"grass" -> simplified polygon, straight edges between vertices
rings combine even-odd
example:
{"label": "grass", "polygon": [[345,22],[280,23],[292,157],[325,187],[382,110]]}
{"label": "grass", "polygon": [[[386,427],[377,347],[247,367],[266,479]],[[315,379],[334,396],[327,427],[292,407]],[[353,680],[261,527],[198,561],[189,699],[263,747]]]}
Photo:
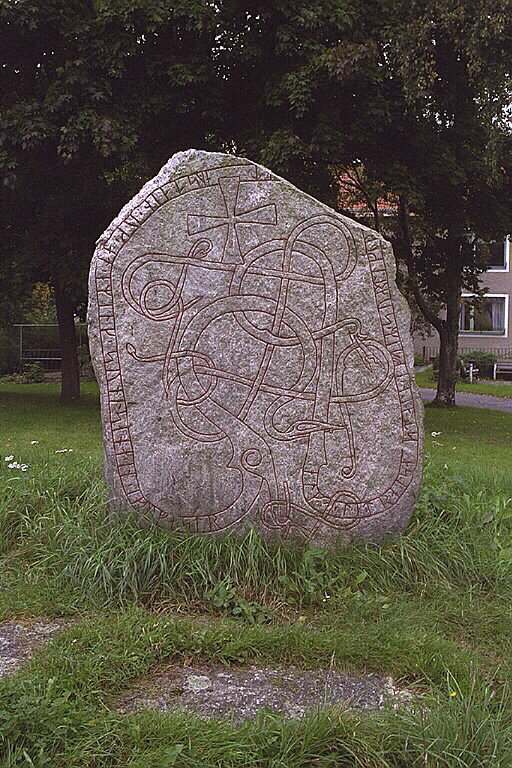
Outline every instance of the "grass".
{"label": "grass", "polygon": [[[456,388],[458,392],[462,392],[508,398],[512,397],[512,381],[504,381],[488,379],[478,379],[470,383],[468,379],[460,379],[457,383]],[[437,383],[433,376],[432,368],[416,373],[416,381],[419,387],[437,389]]]}
{"label": "grass", "polygon": [[481,477],[484,484],[491,478],[498,478],[500,483],[508,487],[507,475],[509,475],[510,453],[512,442],[512,414],[486,409],[460,406],[454,409],[425,408],[426,455],[438,463],[447,464],[449,468]]}
{"label": "grass", "polygon": [[[253,530],[240,539],[214,539],[140,528],[130,518],[113,523],[107,519],[101,469],[97,393],[90,386],[81,405],[60,407],[55,385],[0,385],[1,439],[5,452],[30,465],[26,473],[0,466],[0,613],[1,617],[73,614],[80,621],[58,636],[15,676],[0,685],[0,767],[146,768],[250,765],[266,767],[451,768],[510,767],[512,763],[512,716],[510,635],[512,596],[512,481],[509,470],[512,415],[469,408],[426,410],[427,462],[423,491],[405,536],[384,546],[363,546],[330,551],[265,543]],[[256,661],[312,667],[332,665],[351,674],[373,672],[388,675],[423,694],[423,705],[371,714],[322,710],[294,724],[266,712],[258,721],[237,727],[229,723],[202,722],[191,716],[149,712],[128,716],[111,709],[117,693],[165,659],[187,664],[197,660],[232,664]],[[72,447],[73,453],[54,453]]]}
{"label": "grass", "polygon": [[[47,382],[39,384],[15,384],[0,380],[0,443],[5,456],[13,452],[28,462],[40,459],[43,454],[47,456],[65,448],[71,449],[81,456],[100,456],[101,448],[100,440],[99,399],[98,388],[95,382],[83,382],[81,386],[82,394],[79,403],[63,405],[58,402],[59,383]],[[32,441],[38,441],[37,447],[32,445]]]}

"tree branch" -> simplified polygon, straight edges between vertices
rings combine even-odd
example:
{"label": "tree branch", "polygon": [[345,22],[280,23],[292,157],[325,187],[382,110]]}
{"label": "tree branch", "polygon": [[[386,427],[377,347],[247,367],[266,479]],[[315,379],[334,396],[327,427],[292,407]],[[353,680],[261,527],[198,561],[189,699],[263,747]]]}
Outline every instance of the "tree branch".
{"label": "tree branch", "polygon": [[425,297],[421,291],[414,271],[413,254],[413,245],[409,222],[410,213],[406,199],[401,194],[399,197],[399,224],[402,237],[402,246],[401,251],[407,268],[408,284],[412,292],[418,306],[426,319],[441,333],[444,327],[443,321],[428,303]]}

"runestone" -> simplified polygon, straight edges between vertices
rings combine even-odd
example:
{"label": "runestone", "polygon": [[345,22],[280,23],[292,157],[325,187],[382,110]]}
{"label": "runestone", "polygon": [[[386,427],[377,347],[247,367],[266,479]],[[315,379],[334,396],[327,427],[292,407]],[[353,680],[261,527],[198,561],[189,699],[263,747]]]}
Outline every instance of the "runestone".
{"label": "runestone", "polygon": [[394,282],[394,261],[390,245],[377,233],[335,212],[258,164],[228,155],[191,150],[175,155],[123,210],[99,239],[90,270],[89,334],[92,357],[100,387],[106,476],[111,491],[111,510],[133,510],[142,519],[197,533],[218,534],[255,527],[264,534],[325,544],[361,539],[377,541],[404,530],[419,490],[422,458],[422,406],[413,380],[409,311]]}

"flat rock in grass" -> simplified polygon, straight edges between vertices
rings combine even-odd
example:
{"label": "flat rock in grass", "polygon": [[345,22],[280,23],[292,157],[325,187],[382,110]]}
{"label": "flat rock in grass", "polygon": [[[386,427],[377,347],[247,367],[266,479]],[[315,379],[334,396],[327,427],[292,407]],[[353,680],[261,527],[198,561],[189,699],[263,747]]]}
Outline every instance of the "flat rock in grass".
{"label": "flat rock in grass", "polygon": [[255,718],[260,711],[265,710],[282,714],[289,719],[297,719],[324,706],[343,705],[347,707],[376,709],[384,707],[385,701],[399,695],[389,679],[372,674],[361,677],[348,677],[334,670],[302,670],[293,666],[284,668],[250,666],[244,668],[221,665],[192,667],[169,666],[161,669],[135,687],[115,703],[116,710],[125,713],[150,709],[155,709],[164,712],[191,712],[201,717],[222,720],[227,719],[237,723]]}
{"label": "flat rock in grass", "polygon": [[394,282],[394,260],[390,245],[377,233],[342,216],[259,165],[234,156],[191,150],[175,155],[124,209],[99,239],[90,272],[89,334],[93,364],[100,384],[107,478],[112,490],[112,509],[134,509],[142,520],[153,519],[175,528],[210,534],[255,527],[264,533],[322,543],[355,539],[380,540],[405,528],[419,489],[422,454],[422,406],[413,378],[408,309]]}
{"label": "flat rock in grass", "polygon": [[23,662],[27,660],[36,649],[45,645],[56,631],[68,627],[73,622],[68,619],[39,619],[32,621],[27,620],[21,621],[10,621],[0,623],[0,678],[7,676],[15,672]]}

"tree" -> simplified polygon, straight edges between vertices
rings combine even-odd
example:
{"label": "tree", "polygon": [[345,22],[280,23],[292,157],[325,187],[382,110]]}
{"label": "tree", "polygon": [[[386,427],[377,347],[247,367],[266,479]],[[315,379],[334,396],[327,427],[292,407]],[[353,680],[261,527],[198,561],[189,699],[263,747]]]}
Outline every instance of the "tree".
{"label": "tree", "polygon": [[271,4],[258,0],[249,4],[233,0],[219,5],[216,65],[226,82],[225,99],[230,118],[229,128],[234,152],[260,161],[276,172],[285,175],[303,189],[333,204],[337,198],[329,165],[349,156],[344,152],[343,127],[333,116],[335,112],[332,106],[337,97],[327,66],[327,56],[342,43],[350,40],[360,22],[359,14],[364,5],[363,0],[277,0]]}
{"label": "tree", "polygon": [[[414,0],[308,0],[242,3],[237,0],[170,2],[163,0],[17,0],[0,0],[1,43],[6,63],[0,71],[0,146],[1,196],[10,209],[2,234],[9,258],[25,264],[27,276],[54,284],[64,345],[69,352],[62,395],[77,396],[77,386],[72,319],[85,295],[84,278],[94,240],[122,202],[175,151],[192,146],[228,149],[258,159],[332,205],[338,194],[331,169],[363,164],[367,177],[397,197],[400,211],[392,244],[419,306],[440,332],[441,362],[437,404],[453,405],[459,304],[462,288],[475,288],[485,261],[475,242],[500,237],[510,226],[510,127],[503,115],[510,81],[508,53],[512,0]],[[440,302],[446,309],[445,319],[433,311]]]}
{"label": "tree", "polygon": [[2,226],[4,257],[17,265],[15,270],[29,281],[48,281],[54,286],[62,351],[62,399],[76,399],[79,395],[79,373],[73,315],[86,304],[86,275],[95,240],[128,196],[175,151],[195,142],[203,146],[212,116],[220,112],[215,93],[215,81],[210,60],[216,25],[214,7],[197,0],[178,7],[159,0],[96,0],[48,0],[44,4],[26,0],[0,0],[0,44],[5,64],[0,70],[0,198],[6,213]]}
{"label": "tree", "polygon": [[[510,91],[510,73],[507,41],[510,37],[511,7],[509,1],[470,3],[464,0],[456,3],[450,2],[404,4],[390,34],[382,33],[376,41],[384,71],[379,87],[390,96],[391,113],[379,152],[367,141],[361,150],[366,170],[397,195],[399,208],[392,240],[399,265],[405,265],[406,283],[427,320],[436,328],[440,339],[440,360],[438,388],[434,405],[451,406],[455,405],[456,364],[461,294],[463,289],[479,293],[478,277],[487,267],[483,249],[477,247],[479,241],[503,238],[510,228],[511,192],[511,136],[506,114]],[[445,310],[440,316],[438,306]]]}
{"label": "tree", "polygon": [[[404,278],[419,307],[440,335],[440,373],[435,404],[450,406],[455,403],[456,359],[461,290],[478,291],[478,277],[487,266],[478,242],[502,237],[509,230],[511,205],[510,128],[506,110],[510,100],[510,67],[508,46],[512,16],[510,0],[449,0],[404,0],[390,4],[385,0],[362,3],[334,3],[326,1],[307,6],[282,2],[266,10],[253,10],[253,19],[243,21],[237,34],[248,52],[239,89],[257,95],[240,119],[239,142],[272,166],[325,198],[329,195],[325,170],[333,166],[342,169],[364,166],[366,178],[397,198],[399,211],[391,237],[398,263],[404,268]],[[258,136],[249,128],[251,116],[258,125]],[[269,77],[264,85],[262,72]]]}

